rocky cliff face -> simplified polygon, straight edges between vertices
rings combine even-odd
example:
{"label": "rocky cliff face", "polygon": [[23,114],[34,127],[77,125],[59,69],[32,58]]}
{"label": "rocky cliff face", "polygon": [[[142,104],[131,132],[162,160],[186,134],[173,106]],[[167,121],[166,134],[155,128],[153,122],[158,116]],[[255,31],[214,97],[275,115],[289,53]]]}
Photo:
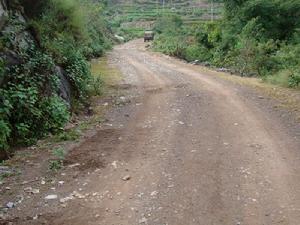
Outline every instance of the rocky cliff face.
{"label": "rocky cliff face", "polygon": [[3,0],[1,1],[0,2],[0,28],[1,30],[4,24],[5,18],[6,16],[7,18],[7,12],[5,8],[6,8]]}
{"label": "rocky cliff face", "polygon": [[[23,53],[29,49],[33,47],[39,48],[39,44],[34,36],[34,32],[28,28],[27,20],[28,16],[25,11],[22,3],[12,0],[0,0],[0,57],[4,67],[10,67],[24,63],[22,57]],[[70,106],[71,103],[71,86],[63,69],[58,66],[54,66],[53,71],[57,73],[60,83],[58,93]],[[3,82],[5,82],[5,75],[0,77],[0,87]],[[11,44],[7,45],[8,40]]]}

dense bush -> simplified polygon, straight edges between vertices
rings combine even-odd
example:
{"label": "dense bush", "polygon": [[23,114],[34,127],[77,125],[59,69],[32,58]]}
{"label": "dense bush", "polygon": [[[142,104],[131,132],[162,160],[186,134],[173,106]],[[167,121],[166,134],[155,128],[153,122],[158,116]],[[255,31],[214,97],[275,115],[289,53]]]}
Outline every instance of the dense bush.
{"label": "dense bush", "polygon": [[31,144],[38,138],[42,137],[48,132],[54,132],[59,130],[68,121],[69,115],[66,105],[63,100],[56,95],[59,80],[54,68],[54,63],[51,57],[34,49],[26,54],[24,52],[23,59],[27,61],[21,65],[17,65],[7,69],[3,84],[0,89],[1,102],[0,100],[1,109],[0,113],[1,117],[1,123],[5,130],[1,136],[0,146],[6,147],[10,141],[14,140],[14,144]]}
{"label": "dense bush", "polygon": [[159,37],[155,38],[154,47],[155,49],[169,55],[179,57],[183,57],[185,48],[186,48],[187,44],[187,39],[183,32],[182,31],[182,23],[183,25],[181,18],[172,14],[165,14],[167,15],[162,15],[157,21],[155,26],[155,30]]}
{"label": "dense bush", "polygon": [[31,0],[20,0],[29,22],[21,21],[13,12],[19,7],[13,8],[7,24],[10,29],[2,29],[0,36],[0,52],[14,52],[18,57],[17,63],[9,66],[3,57],[0,61],[0,151],[7,150],[10,145],[29,145],[50,132],[54,133],[61,130],[70,117],[70,106],[57,94],[61,82],[56,66],[63,68],[65,75],[72,87],[72,102],[84,103],[89,94],[89,87],[92,80],[88,58],[100,56],[111,46],[110,35],[106,22],[102,14],[104,5],[96,1],[82,0],[49,0],[45,1]]}
{"label": "dense bush", "polygon": [[[259,76],[268,81],[286,86],[295,87],[299,87],[300,47],[300,2],[295,0],[281,1],[273,0],[269,1],[263,0],[228,0],[224,2],[225,12],[224,19],[212,22],[204,22],[196,26],[184,26],[181,24],[175,24],[174,19],[166,18],[159,19],[156,25],[157,30],[160,34],[154,44],[154,48],[167,54],[177,56],[190,61],[194,60],[207,61],[216,66],[224,67],[228,67],[244,76]],[[179,54],[177,51],[177,45],[181,46]]]}

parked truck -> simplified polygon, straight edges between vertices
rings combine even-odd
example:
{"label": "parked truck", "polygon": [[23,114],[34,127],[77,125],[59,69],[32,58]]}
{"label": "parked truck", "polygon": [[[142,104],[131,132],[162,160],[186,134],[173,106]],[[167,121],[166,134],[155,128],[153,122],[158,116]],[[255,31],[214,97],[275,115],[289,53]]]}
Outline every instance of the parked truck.
{"label": "parked truck", "polygon": [[145,31],[144,36],[144,42],[151,41],[155,40],[154,39],[154,32],[152,31]]}

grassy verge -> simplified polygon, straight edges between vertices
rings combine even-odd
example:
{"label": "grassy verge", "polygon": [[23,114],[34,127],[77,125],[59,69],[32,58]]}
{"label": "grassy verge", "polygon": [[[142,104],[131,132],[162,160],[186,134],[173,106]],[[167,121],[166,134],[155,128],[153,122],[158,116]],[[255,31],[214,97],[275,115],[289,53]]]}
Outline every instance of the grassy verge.
{"label": "grassy verge", "polygon": [[296,116],[297,121],[300,121],[300,96],[299,89],[293,89],[279,86],[275,84],[266,83],[263,79],[258,78],[246,77],[242,77],[235,75],[229,75],[228,73],[218,72],[206,67],[197,67],[198,72],[204,72],[214,76],[217,76],[225,80],[231,81],[231,82],[239,84],[253,88],[257,90],[263,94],[269,97],[278,101],[280,103],[276,107],[287,109],[293,112]]}

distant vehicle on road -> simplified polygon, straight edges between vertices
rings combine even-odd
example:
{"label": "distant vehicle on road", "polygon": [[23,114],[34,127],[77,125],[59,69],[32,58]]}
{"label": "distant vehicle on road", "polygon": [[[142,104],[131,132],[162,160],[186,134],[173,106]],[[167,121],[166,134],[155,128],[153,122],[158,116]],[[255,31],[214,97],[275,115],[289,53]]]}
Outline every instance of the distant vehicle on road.
{"label": "distant vehicle on road", "polygon": [[144,42],[151,41],[155,40],[154,39],[154,37],[155,35],[153,31],[145,31],[144,36]]}

